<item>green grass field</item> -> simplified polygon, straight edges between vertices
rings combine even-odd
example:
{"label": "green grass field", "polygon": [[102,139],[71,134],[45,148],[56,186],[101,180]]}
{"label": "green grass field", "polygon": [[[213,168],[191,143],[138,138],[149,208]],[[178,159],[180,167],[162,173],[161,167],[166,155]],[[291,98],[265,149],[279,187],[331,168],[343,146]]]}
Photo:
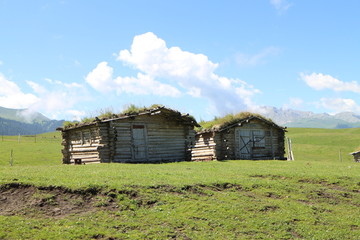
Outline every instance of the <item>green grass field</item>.
{"label": "green grass field", "polygon": [[[188,162],[164,164],[96,164],[73,166],[61,165],[61,139],[58,133],[24,137],[4,137],[0,144],[0,239],[360,239],[360,164],[353,161],[349,153],[360,145],[360,129],[343,129],[339,130],[291,128],[287,134],[292,140],[295,161],[234,161]],[[13,163],[10,167],[10,154],[13,150]]]}

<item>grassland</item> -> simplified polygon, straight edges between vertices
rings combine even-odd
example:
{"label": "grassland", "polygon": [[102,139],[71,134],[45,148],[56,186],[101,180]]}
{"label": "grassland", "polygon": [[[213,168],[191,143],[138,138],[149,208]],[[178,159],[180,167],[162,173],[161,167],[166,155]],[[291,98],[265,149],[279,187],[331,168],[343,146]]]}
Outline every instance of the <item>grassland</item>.
{"label": "grassland", "polygon": [[[99,164],[75,166],[61,165],[60,136],[54,133],[32,137],[21,137],[20,142],[17,136],[5,138],[0,144],[0,239],[357,239],[360,234],[360,163],[354,163],[349,153],[360,145],[360,129],[331,130],[327,129],[289,129],[287,136],[292,139],[295,161],[257,161],[189,162],[165,164]],[[13,167],[9,164],[11,148],[13,152]]]}

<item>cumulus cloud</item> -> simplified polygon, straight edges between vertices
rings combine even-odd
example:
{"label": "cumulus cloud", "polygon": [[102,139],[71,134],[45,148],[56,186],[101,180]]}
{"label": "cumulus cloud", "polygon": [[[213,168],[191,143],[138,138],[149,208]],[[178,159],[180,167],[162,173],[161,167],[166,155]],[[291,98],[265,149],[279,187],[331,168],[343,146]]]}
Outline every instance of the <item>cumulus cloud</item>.
{"label": "cumulus cloud", "polygon": [[341,91],[348,91],[356,93],[360,93],[360,84],[355,81],[349,82],[344,82],[333,77],[329,75],[327,75],[320,73],[313,73],[309,75],[306,75],[302,73],[300,75],[301,79],[305,81],[307,85],[316,90],[319,90],[330,89],[334,91],[340,92]]}
{"label": "cumulus cloud", "polygon": [[86,116],[86,112],[85,111],[81,111],[73,109],[68,110],[66,111],[67,115],[69,115],[71,120],[74,120],[81,121],[82,118]]}
{"label": "cumulus cloud", "polygon": [[27,84],[32,88],[35,93],[42,94],[46,92],[47,91],[44,87],[39,84],[32,81],[26,81]]}
{"label": "cumulus cloud", "polygon": [[179,47],[167,47],[165,41],[157,37],[154,33],[149,32],[141,35],[135,36],[130,50],[121,50],[118,56],[118,60],[130,65],[141,71],[142,71],[153,77],[184,78],[194,77],[199,80],[205,81],[209,79],[218,65],[209,61],[208,57],[202,54],[196,54],[181,50]]}
{"label": "cumulus cloud", "polygon": [[86,77],[85,80],[95,89],[103,93],[112,91],[114,89],[113,72],[113,68],[109,66],[107,62],[100,62],[96,67],[96,68],[91,71]]}
{"label": "cumulus cloud", "polygon": [[32,94],[28,93],[23,93],[16,83],[12,82],[5,78],[5,76],[0,73],[0,100],[1,106],[9,108],[27,108],[40,100],[39,99],[38,97]]}
{"label": "cumulus cloud", "polygon": [[97,67],[87,75],[86,80],[93,88],[104,92],[113,90],[120,94],[124,92],[134,94],[152,94],[162,96],[166,96],[177,97],[184,94],[188,94],[194,97],[199,97],[208,99],[220,114],[226,113],[248,108],[254,105],[251,100],[254,94],[259,93],[260,91],[244,81],[237,79],[232,79],[214,74],[218,64],[211,61],[203,54],[197,54],[182,50],[178,47],[167,47],[165,41],[159,38],[153,33],[149,32],[141,35],[135,36],[130,49],[121,50],[117,56],[117,60],[121,61],[125,65],[139,71],[135,77],[127,76],[112,77],[113,69],[104,62],[99,63]]}
{"label": "cumulus cloud", "polygon": [[84,87],[80,84],[76,83],[66,83],[48,78],[44,80],[48,83],[47,87],[31,81],[27,81],[27,84],[31,87],[38,97],[38,101],[29,106],[30,110],[40,111],[51,114],[50,118],[57,118],[61,115],[65,115],[63,114],[70,109],[79,102],[83,101],[87,99],[86,94]]}
{"label": "cumulus cloud", "polygon": [[335,98],[321,98],[319,103],[317,104],[320,106],[331,110],[335,112],[333,113],[346,112],[360,112],[360,107],[353,99]]}
{"label": "cumulus cloud", "polygon": [[145,95],[150,94],[162,96],[169,96],[176,97],[181,95],[180,91],[174,87],[170,85],[161,83],[161,82],[154,80],[154,78],[149,75],[145,75],[140,73],[137,74],[137,77],[123,77],[119,76],[115,78],[113,76],[113,68],[109,66],[107,62],[100,62],[94,70],[87,75],[86,80],[95,90],[105,93],[106,92],[116,91],[118,93],[116,94],[127,93],[139,95]]}
{"label": "cumulus cloud", "polygon": [[276,55],[278,54],[280,50],[278,48],[274,47],[268,47],[257,53],[253,55],[243,54],[244,53],[238,54],[235,57],[235,59],[236,63],[241,66],[253,66],[264,63],[265,62],[267,57],[271,56]]}
{"label": "cumulus cloud", "polygon": [[123,92],[139,95],[154,94],[152,95],[164,96],[177,97],[181,95],[181,92],[176,88],[170,85],[159,82],[154,80],[151,76],[138,73],[136,78],[132,77],[117,77],[114,81],[118,87],[116,89],[118,94],[121,94]]}

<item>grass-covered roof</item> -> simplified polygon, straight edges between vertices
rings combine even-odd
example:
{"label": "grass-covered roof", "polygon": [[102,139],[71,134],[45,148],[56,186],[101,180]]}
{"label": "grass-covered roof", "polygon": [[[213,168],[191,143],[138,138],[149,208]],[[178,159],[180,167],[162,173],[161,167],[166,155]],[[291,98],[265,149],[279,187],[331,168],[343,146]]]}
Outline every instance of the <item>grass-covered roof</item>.
{"label": "grass-covered roof", "polygon": [[64,122],[63,128],[57,130],[63,130],[75,128],[95,124],[96,122],[109,121],[119,119],[123,119],[140,115],[153,113],[159,111],[169,119],[186,123],[195,126],[199,126],[197,122],[194,117],[188,114],[182,114],[177,111],[163,106],[158,104],[154,104],[149,107],[139,107],[133,104],[128,107],[121,112],[122,113],[116,114],[111,111],[104,111],[99,115],[95,117],[88,117],[84,118],[80,121],[68,121]]}
{"label": "grass-covered roof", "polygon": [[233,114],[229,114],[221,118],[217,117],[210,121],[201,121],[198,123],[202,126],[196,129],[200,132],[203,131],[220,131],[232,125],[251,118],[257,118],[275,126],[282,128],[281,127],[277,125],[269,118],[267,118],[261,115],[256,113],[246,112],[239,112],[241,113]]}

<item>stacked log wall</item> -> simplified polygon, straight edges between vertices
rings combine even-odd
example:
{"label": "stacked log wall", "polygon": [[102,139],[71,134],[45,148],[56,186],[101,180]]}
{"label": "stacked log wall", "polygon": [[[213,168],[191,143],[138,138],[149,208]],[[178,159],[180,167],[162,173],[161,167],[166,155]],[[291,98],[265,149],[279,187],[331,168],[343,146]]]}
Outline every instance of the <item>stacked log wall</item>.
{"label": "stacked log wall", "polygon": [[63,155],[63,163],[68,164],[74,164],[76,160],[80,159],[82,163],[91,163],[100,162],[100,159],[98,149],[101,144],[101,138],[99,134],[98,128],[95,126],[86,127],[77,129],[73,129],[68,131],[63,132],[63,141],[62,145],[64,146],[62,151]]}
{"label": "stacked log wall", "polygon": [[221,160],[226,160],[237,159],[236,151],[239,151],[238,147],[239,143],[235,136],[235,132],[241,129],[252,130],[262,130],[265,134],[265,146],[259,147],[252,146],[252,154],[251,159],[284,159],[285,149],[284,141],[285,139],[285,134],[283,130],[270,125],[258,120],[254,120],[249,122],[220,131],[208,132],[197,134],[195,143],[192,149],[192,161]]}
{"label": "stacked log wall", "polygon": [[215,148],[216,148],[216,142],[214,141],[213,134],[212,132],[207,132],[205,133],[197,134],[195,138],[195,142],[192,148],[192,153],[191,160],[194,161],[209,161],[217,159]]}
{"label": "stacked log wall", "polygon": [[[252,146],[252,155],[251,159],[256,159],[254,160],[263,159],[283,159],[285,151],[284,146],[284,131],[278,128],[276,128],[270,125],[258,120],[254,120],[248,123],[244,123],[242,126],[236,127],[237,129],[258,130],[262,130],[265,134],[265,147],[258,147]],[[234,156],[236,150],[234,147]],[[235,134],[236,128],[233,132]],[[235,139],[235,135],[234,136],[233,139]]]}
{"label": "stacked log wall", "polygon": [[98,155],[100,162],[106,163],[110,163],[111,161],[111,157],[112,153],[111,148],[110,132],[109,123],[107,122],[100,122],[96,124],[99,134],[100,135],[98,147],[97,146]]}
{"label": "stacked log wall", "polygon": [[[164,117],[158,115],[156,116],[143,115],[132,119],[120,120],[112,122],[113,129],[116,129],[117,135],[116,140],[114,140],[116,151],[114,155],[113,162],[167,162],[184,161],[189,159],[189,145],[194,140],[195,132],[191,127],[180,124],[164,118]],[[142,160],[134,159],[132,134],[131,130],[133,125],[144,125],[146,130],[147,158]]]}
{"label": "stacked log wall", "polygon": [[[75,163],[75,159],[81,160],[81,163],[110,162],[171,162],[191,160],[191,147],[195,140],[195,132],[192,126],[186,125],[160,115],[141,115],[122,119],[99,122],[90,125],[62,131],[64,149],[62,150],[63,154],[63,163]],[[132,128],[136,125],[144,125],[146,148],[146,158],[139,159],[135,159]]]}
{"label": "stacked log wall", "polygon": [[216,132],[214,138],[217,143],[216,150],[217,153],[218,151],[218,160],[227,160],[236,159],[235,156],[235,150],[236,146],[235,139],[235,128],[231,128],[221,132]]}

